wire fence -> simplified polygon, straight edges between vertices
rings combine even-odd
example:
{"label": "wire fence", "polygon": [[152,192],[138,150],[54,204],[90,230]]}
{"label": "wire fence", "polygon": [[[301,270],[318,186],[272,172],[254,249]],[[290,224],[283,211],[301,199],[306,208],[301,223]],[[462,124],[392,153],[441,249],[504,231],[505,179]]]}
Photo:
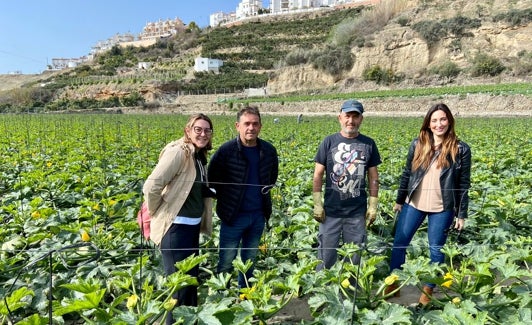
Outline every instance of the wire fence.
{"label": "wire fence", "polygon": [[[1,116],[0,127],[3,135],[0,140],[2,176],[0,182],[2,228],[2,274],[6,281],[1,291],[5,300],[11,290],[20,287],[26,274],[47,275],[48,291],[57,290],[54,285],[63,273],[81,274],[111,265],[115,271],[130,271],[139,265],[144,278],[145,268],[160,265],[160,248],[145,240],[134,221],[142,199],[140,185],[156,162],[159,150],[182,132],[183,118],[174,116],[121,118],[113,116],[95,117],[65,116],[50,118],[44,115],[28,116]],[[531,212],[529,182],[531,143],[522,133],[527,120],[511,119],[507,123],[496,119],[485,125],[475,120],[465,120],[461,135],[474,149],[472,177],[474,181],[470,189],[469,217],[463,233],[449,232],[449,241],[465,250],[482,249],[489,251],[531,251],[530,242],[519,240],[516,231],[530,231]],[[266,253],[260,253],[256,263],[259,269],[286,262],[295,263],[317,259],[317,224],[312,218],[312,203],[309,197],[314,163],[312,158],[322,136],[338,129],[337,121],[309,118],[309,122],[277,125],[271,124],[260,133],[277,146],[281,164],[279,180],[275,186],[264,188],[272,195],[274,211],[263,238],[267,244]],[[367,230],[366,243],[359,248],[363,264],[372,256],[390,254],[398,176],[402,172],[408,141],[415,136],[416,129],[403,122],[387,120],[386,124],[368,123],[367,132],[379,141],[383,163],[380,173],[379,212],[376,222]],[[202,237],[200,253],[209,255],[206,267],[212,272],[217,261],[219,220],[215,217],[214,233],[211,237]],[[235,136],[233,116],[215,124],[215,147]],[[417,238],[408,248],[413,256],[423,255],[430,247],[424,238]],[[78,231],[87,225],[93,238],[88,242],[82,242]],[[16,236],[31,240],[30,247],[17,246]],[[108,233],[118,234],[122,237],[107,238]],[[227,186],[256,186],[232,183]],[[470,240],[463,245],[458,242],[464,238]],[[31,216],[37,211],[46,217]],[[152,265],[141,263],[147,257]],[[496,135],[485,130],[500,131]]]}

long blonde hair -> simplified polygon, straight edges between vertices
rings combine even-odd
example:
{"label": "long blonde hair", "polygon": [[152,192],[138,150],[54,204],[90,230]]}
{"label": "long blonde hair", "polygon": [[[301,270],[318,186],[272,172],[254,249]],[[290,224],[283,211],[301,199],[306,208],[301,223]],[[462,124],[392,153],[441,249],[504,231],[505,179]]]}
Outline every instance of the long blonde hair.
{"label": "long blonde hair", "polygon": [[447,157],[450,157],[454,163],[458,152],[458,143],[459,141],[455,132],[455,120],[448,106],[442,103],[440,103],[431,107],[427,113],[423,121],[418,138],[418,141],[416,145],[415,152],[412,164],[412,170],[416,170],[419,168],[428,169],[431,161],[436,151],[434,147],[434,137],[430,127],[430,122],[432,114],[437,111],[440,110],[445,113],[448,120],[448,129],[441,144],[441,152],[436,162],[438,168],[447,168],[450,163]]}

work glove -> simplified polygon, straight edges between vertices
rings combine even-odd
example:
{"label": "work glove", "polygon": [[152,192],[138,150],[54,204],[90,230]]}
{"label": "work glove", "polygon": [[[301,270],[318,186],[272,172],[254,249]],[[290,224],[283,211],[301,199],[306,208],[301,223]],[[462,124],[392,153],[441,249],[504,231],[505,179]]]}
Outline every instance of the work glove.
{"label": "work glove", "polygon": [[323,206],[322,196],[322,192],[313,192],[312,194],[314,205],[313,216],[315,220],[321,223],[325,222],[325,214]]}
{"label": "work glove", "polygon": [[378,197],[376,197],[370,196],[367,210],[366,215],[366,224],[369,228],[375,220],[377,215],[378,201]]}

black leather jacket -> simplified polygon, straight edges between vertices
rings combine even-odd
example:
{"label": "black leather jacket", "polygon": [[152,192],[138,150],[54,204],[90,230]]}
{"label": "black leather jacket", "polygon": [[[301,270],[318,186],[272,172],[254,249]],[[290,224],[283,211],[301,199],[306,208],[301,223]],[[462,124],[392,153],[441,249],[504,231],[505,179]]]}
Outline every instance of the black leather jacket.
{"label": "black leather jacket", "polygon": [[[216,190],[216,208],[217,216],[225,222],[230,223],[238,213],[244,196],[245,186],[239,186],[239,184],[247,184],[247,178],[248,162],[242,151],[242,144],[239,137],[236,138],[221,145],[219,149],[214,153],[210,161],[208,169],[208,177],[210,186]],[[259,161],[259,172],[260,184],[264,186],[262,190],[263,198],[262,211],[267,221],[272,213],[272,202],[269,189],[275,185],[278,175],[278,155],[274,146],[268,142],[258,138],[258,147],[260,152]]]}
{"label": "black leather jacket", "polygon": [[[454,210],[457,217],[462,219],[467,217],[468,206],[469,202],[468,191],[470,187],[471,153],[470,147],[465,143],[459,140],[459,150],[455,162],[449,157],[450,166],[442,170],[440,176],[440,185],[442,192],[442,197],[444,210]],[[401,176],[400,183],[396,200],[396,204],[404,204],[407,198],[410,198],[421,182],[427,170],[420,168],[412,172],[412,163],[415,149],[418,139],[412,141],[409,150],[406,165]]]}

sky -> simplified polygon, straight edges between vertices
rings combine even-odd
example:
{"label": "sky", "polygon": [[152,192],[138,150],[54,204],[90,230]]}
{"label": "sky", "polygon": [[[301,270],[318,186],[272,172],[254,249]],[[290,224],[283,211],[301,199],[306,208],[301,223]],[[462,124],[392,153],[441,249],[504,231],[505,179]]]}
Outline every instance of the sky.
{"label": "sky", "polygon": [[[209,15],[221,11],[225,13],[235,12],[240,0],[84,0],[23,0],[13,1],[0,1],[0,74],[6,74],[18,71],[24,74],[40,74],[54,58],[78,58],[88,54],[92,46],[117,34],[130,33],[137,36],[148,22],[179,18],[187,25],[193,21],[201,28],[209,26]],[[269,1],[263,1],[263,7],[269,7]]]}

